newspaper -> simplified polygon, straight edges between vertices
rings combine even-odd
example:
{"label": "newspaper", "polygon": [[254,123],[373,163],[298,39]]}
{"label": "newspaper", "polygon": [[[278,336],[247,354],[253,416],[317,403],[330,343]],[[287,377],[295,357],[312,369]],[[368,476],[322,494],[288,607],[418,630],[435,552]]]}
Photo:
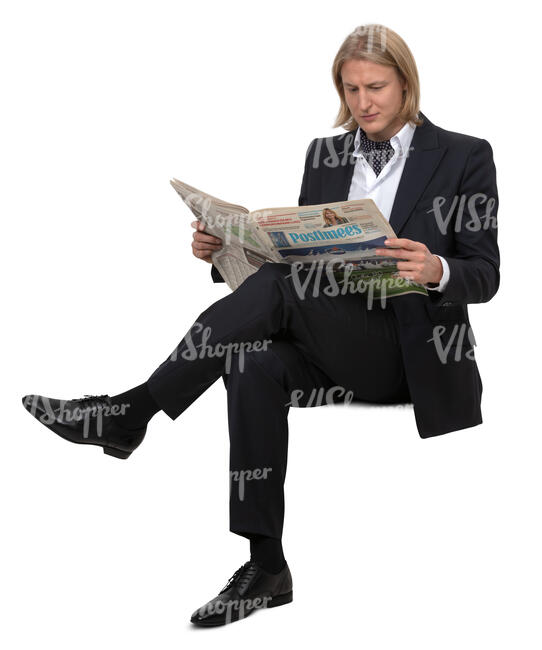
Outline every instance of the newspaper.
{"label": "newspaper", "polygon": [[426,288],[407,279],[397,276],[397,258],[377,256],[375,248],[385,248],[384,239],[397,236],[372,199],[362,199],[304,206],[268,208],[252,211],[242,206],[230,203],[206,193],[176,179],[171,179],[171,184],[198,220],[205,222],[205,232],[222,239],[223,248],[212,253],[212,262],[232,291],[266,262],[288,263],[304,270],[319,262],[330,267],[337,282],[360,282],[371,288],[371,293],[376,296],[393,296],[412,292],[428,295]]}

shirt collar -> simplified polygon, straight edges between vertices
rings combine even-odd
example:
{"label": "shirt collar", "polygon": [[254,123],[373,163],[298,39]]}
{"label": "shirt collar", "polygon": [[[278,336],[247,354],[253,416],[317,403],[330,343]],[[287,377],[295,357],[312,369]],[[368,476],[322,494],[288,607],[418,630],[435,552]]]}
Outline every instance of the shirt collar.
{"label": "shirt collar", "polygon": [[[390,138],[390,143],[396,153],[400,156],[407,156],[414,133],[416,127],[407,122],[395,135]],[[355,148],[352,154],[355,158],[362,156],[361,141],[361,127],[358,126],[354,142]]]}

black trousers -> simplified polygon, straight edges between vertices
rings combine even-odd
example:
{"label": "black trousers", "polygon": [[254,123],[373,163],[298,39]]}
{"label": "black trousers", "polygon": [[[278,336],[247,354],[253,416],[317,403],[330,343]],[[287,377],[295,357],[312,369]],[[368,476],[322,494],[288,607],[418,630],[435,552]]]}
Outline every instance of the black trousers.
{"label": "black trousers", "polygon": [[402,361],[396,320],[389,299],[384,308],[378,300],[369,305],[365,294],[357,292],[328,295],[324,291],[329,282],[317,285],[319,289],[314,296],[315,281],[306,272],[301,276],[308,279],[303,296],[289,265],[266,263],[230,294],[214,303],[200,315],[171,354],[148,378],[149,389],[156,402],[169,417],[175,419],[221,376],[227,389],[228,419],[230,443],[230,531],[246,537],[255,533],[280,539],[283,531],[284,505],[284,486],[287,464],[289,408],[361,401],[377,403],[403,403],[411,401]]}

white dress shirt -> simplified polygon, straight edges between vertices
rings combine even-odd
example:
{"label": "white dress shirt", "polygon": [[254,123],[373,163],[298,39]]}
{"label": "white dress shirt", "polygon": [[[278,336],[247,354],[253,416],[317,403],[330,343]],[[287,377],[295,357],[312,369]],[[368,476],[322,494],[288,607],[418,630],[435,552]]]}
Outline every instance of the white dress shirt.
{"label": "white dress shirt", "polygon": [[[389,140],[395,152],[377,177],[375,173],[363,155],[360,145],[360,127],[358,127],[355,138],[355,148],[352,156],[357,157],[347,200],[369,198],[374,201],[385,218],[389,221],[394,200],[416,126],[411,126],[408,122]],[[433,287],[425,287],[429,290],[443,291],[448,282],[450,273],[448,264],[443,257],[438,256],[442,263],[443,273],[439,286]]]}

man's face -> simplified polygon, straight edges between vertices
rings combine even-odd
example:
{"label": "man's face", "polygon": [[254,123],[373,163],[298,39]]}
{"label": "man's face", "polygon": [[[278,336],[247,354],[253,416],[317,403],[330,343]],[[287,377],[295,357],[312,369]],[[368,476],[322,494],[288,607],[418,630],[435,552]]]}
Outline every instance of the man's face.
{"label": "man's face", "polygon": [[[401,82],[399,75],[394,67],[377,64],[369,61],[351,59],[344,63],[341,70],[341,74],[346,102],[352,115],[361,128],[366,132],[368,139],[380,141],[389,139],[399,131],[404,124],[397,116],[401,108],[403,99],[402,91],[406,88],[406,82]],[[365,119],[365,116],[374,116],[374,119]]]}

